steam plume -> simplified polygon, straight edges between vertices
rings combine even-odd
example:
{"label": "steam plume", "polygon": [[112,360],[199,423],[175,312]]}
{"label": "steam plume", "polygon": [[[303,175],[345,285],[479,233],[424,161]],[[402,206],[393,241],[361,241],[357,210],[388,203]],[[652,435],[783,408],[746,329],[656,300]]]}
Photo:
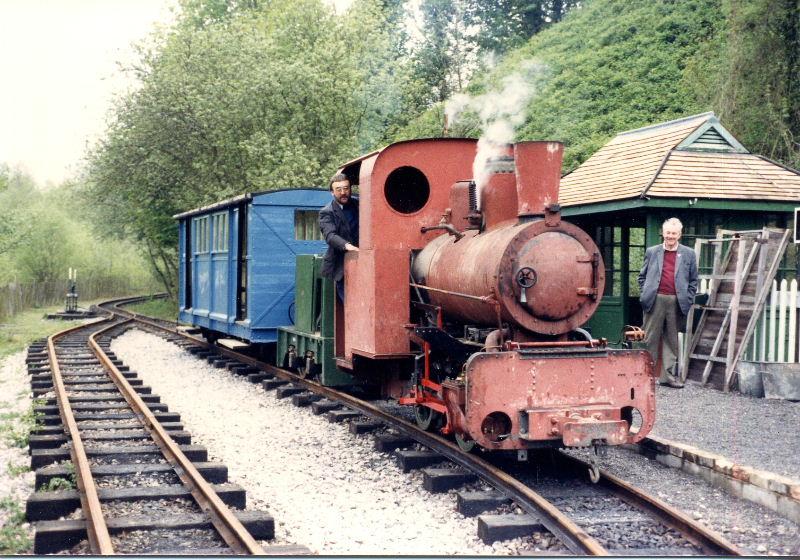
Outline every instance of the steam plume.
{"label": "steam plume", "polygon": [[445,111],[448,122],[455,123],[466,111],[475,114],[480,120],[483,133],[479,139],[476,156],[473,165],[473,178],[477,185],[478,197],[478,205],[480,209],[480,193],[489,176],[488,161],[501,154],[505,145],[513,142],[516,130],[524,121],[527,104],[535,93],[534,78],[543,71],[543,66],[534,62],[528,62],[520,72],[504,77],[500,91],[493,91],[473,97],[465,94],[456,94],[445,104]]}

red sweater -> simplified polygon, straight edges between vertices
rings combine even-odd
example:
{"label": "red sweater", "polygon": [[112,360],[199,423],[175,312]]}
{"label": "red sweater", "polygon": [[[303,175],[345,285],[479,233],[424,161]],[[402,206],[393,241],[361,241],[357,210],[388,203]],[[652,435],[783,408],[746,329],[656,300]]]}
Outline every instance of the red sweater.
{"label": "red sweater", "polygon": [[669,251],[665,250],[661,277],[658,292],[658,294],[669,295],[676,295],[675,282],[675,272],[677,251]]}

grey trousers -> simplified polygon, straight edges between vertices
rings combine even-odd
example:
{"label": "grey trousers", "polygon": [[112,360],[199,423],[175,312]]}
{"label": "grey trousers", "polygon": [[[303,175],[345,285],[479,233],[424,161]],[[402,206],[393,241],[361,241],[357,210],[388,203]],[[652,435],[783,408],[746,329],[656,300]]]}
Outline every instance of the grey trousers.
{"label": "grey trousers", "polygon": [[661,369],[659,373],[659,382],[666,383],[675,383],[680,382],[678,371],[679,342],[678,335],[680,322],[686,320],[678,305],[676,296],[657,294],[655,303],[649,312],[644,313],[643,329],[646,333],[646,345],[653,358],[654,362],[657,366],[661,354]]}

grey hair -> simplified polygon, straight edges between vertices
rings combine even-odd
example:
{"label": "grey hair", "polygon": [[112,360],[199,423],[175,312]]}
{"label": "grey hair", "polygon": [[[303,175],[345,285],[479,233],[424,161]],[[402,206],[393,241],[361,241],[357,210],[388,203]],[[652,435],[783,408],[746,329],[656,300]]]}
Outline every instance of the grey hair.
{"label": "grey hair", "polygon": [[662,225],[662,232],[665,227],[672,226],[677,226],[677,227],[682,233],[683,226],[682,222],[677,218],[673,217],[664,221]]}

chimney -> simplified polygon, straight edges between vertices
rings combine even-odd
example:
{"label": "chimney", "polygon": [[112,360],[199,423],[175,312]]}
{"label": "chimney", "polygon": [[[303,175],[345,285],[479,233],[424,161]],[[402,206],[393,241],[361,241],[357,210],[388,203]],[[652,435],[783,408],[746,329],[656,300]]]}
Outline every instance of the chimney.
{"label": "chimney", "polygon": [[558,203],[559,189],[563,151],[563,146],[562,142],[544,141],[517,142],[514,146],[514,154],[516,169],[517,213],[518,217],[537,216],[544,216],[547,206]]}

